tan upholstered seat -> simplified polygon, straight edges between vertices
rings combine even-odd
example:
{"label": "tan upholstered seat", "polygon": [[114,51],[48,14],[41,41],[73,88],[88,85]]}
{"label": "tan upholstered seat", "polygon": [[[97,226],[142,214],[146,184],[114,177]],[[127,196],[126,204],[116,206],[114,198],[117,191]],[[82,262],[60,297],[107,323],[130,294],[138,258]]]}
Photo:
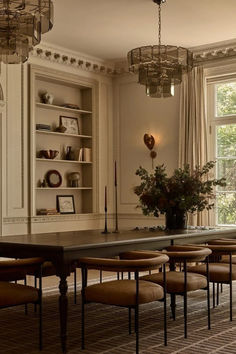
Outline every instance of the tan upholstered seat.
{"label": "tan upholstered seat", "polygon": [[[216,282],[222,283],[231,281],[230,280],[230,269],[229,264],[221,263],[210,263],[209,266],[209,281],[218,283]],[[206,268],[204,264],[200,264],[202,265],[191,266],[193,267],[188,267],[188,272],[198,273],[199,274],[206,275]],[[236,280],[236,265],[232,265],[232,280]]]}
{"label": "tan upholstered seat", "polygon": [[[116,281],[111,281],[93,285],[90,286],[85,289],[85,297],[86,301],[91,302],[97,302],[105,304],[115,305],[120,306],[135,306],[136,302],[136,280],[119,280],[119,287]],[[143,304],[151,302],[162,299],[164,295],[163,292],[163,288],[157,284],[149,283],[145,281],[139,281],[139,304]]]}
{"label": "tan upholstered seat", "polygon": [[[182,272],[171,271],[166,273],[166,280],[167,292],[170,293],[183,293],[184,291],[184,273]],[[207,287],[207,281],[206,277],[199,274],[187,274],[187,291],[194,291],[199,289],[203,289]],[[156,274],[147,275],[140,278],[140,279],[153,282],[157,284],[159,284],[163,286],[163,274],[161,273],[154,273]],[[206,268],[204,264],[203,267],[205,267]]]}
{"label": "tan upholstered seat", "polygon": [[[84,315],[85,309],[84,305],[89,302],[93,302],[111,305],[123,306],[129,308],[129,332],[131,335],[131,309],[135,309],[135,321],[136,343],[136,353],[139,353],[139,305],[159,300],[164,298],[164,342],[167,343],[166,330],[166,293],[160,285],[140,280],[138,275],[140,271],[147,271],[156,269],[169,260],[168,256],[161,254],[154,254],[136,252],[136,254],[132,256],[132,259],[124,259],[115,259],[93,258],[89,257],[80,259],[78,263],[82,270],[82,345],[81,345],[84,350]],[[105,271],[124,272],[135,272],[135,280],[120,280],[110,281],[93,285],[87,286],[87,269],[93,269]]]}
{"label": "tan upholstered seat", "polygon": [[5,307],[19,305],[30,303],[34,303],[38,301],[39,299],[39,290],[33,287],[17,284],[5,282],[0,281],[0,307]]}
{"label": "tan upholstered seat", "polygon": [[32,271],[36,271],[40,273],[39,269],[40,269],[43,262],[43,258],[31,258],[27,259],[22,259],[2,261],[0,263],[0,308],[10,307],[20,305],[31,303],[38,304],[39,306],[39,349],[42,350],[42,303],[41,288],[37,289],[33,287],[7,282],[14,280],[18,280],[26,277],[27,273]]}

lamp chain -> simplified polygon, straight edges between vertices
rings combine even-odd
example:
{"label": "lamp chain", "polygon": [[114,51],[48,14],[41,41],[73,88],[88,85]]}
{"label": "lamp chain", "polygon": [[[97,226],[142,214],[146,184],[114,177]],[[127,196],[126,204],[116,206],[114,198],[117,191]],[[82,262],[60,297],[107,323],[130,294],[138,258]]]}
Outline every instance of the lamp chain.
{"label": "lamp chain", "polygon": [[159,31],[158,33],[159,47],[161,46],[161,3],[159,3],[158,12],[158,31]]}

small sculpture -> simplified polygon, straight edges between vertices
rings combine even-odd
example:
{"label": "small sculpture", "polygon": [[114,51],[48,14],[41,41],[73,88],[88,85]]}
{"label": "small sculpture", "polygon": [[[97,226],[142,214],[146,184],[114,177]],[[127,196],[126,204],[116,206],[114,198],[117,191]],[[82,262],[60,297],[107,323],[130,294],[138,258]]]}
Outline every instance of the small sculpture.
{"label": "small sculpture", "polygon": [[79,187],[80,179],[80,173],[78,172],[73,172],[69,174],[68,178],[69,182],[69,186],[72,187]]}
{"label": "small sculpture", "polygon": [[57,132],[61,133],[65,133],[65,132],[67,128],[62,124],[61,124],[54,130]]}
{"label": "small sculpture", "polygon": [[54,97],[51,93],[47,92],[46,92],[42,94],[41,97],[43,103],[52,105],[53,103]]}

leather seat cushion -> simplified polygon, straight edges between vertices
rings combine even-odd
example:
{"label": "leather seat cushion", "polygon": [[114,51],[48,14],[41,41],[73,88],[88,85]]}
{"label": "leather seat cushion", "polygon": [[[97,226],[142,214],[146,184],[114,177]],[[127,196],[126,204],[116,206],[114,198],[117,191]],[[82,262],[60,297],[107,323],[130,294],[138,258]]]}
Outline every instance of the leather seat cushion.
{"label": "leather seat cushion", "polygon": [[39,297],[39,292],[36,288],[13,283],[4,282],[0,282],[0,307],[19,305],[28,303],[32,303],[37,302],[37,301]]}
{"label": "leather seat cushion", "polygon": [[[170,271],[166,273],[166,282],[167,292],[170,293],[183,293],[184,291],[184,274],[185,273],[181,272]],[[207,280],[205,276],[197,274],[187,273],[187,292],[192,291],[200,289],[206,288],[207,284]],[[161,273],[156,273],[149,275],[141,277],[140,279],[152,282],[160,285],[163,286],[163,273],[159,272]]]}
{"label": "leather seat cushion", "polygon": [[[92,285],[85,288],[85,297],[86,301],[121,306],[131,306],[135,305],[136,301],[136,280],[116,280],[114,281],[104,282],[104,283]],[[144,281],[139,281],[139,304],[147,303],[162,299],[164,295],[162,287],[156,284],[151,283]]]}
{"label": "leather seat cushion", "polygon": [[[230,273],[229,264],[219,263],[210,263],[209,266],[209,278],[211,282],[228,282],[230,279]],[[204,275],[206,274],[206,265],[202,264],[194,266],[188,268],[188,272],[192,272],[197,273]],[[236,265],[232,265],[232,280],[236,280]]]}

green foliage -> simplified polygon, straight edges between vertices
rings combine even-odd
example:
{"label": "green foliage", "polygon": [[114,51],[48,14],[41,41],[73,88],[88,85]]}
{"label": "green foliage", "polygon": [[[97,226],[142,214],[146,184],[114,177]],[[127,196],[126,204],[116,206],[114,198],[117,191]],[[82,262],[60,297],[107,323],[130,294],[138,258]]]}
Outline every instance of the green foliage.
{"label": "green foliage", "polygon": [[214,204],[209,202],[214,198],[213,190],[215,186],[225,186],[225,179],[210,179],[208,173],[213,168],[215,163],[214,161],[210,161],[201,168],[197,165],[191,173],[189,165],[185,165],[183,169],[180,168],[175,170],[173,176],[167,177],[165,165],[157,165],[153,174],[149,174],[145,169],[141,167],[136,171],[136,175],[140,176],[142,183],[134,188],[134,192],[138,195],[140,204],[139,207],[141,207],[144,215],[148,215],[152,214],[157,217],[169,211],[180,211],[193,213],[196,211],[201,211],[205,209],[211,209]]}
{"label": "green foliage", "polygon": [[230,82],[232,83],[228,83],[220,84],[216,86],[217,90],[217,116],[221,116],[230,115],[236,114],[236,82]]}

